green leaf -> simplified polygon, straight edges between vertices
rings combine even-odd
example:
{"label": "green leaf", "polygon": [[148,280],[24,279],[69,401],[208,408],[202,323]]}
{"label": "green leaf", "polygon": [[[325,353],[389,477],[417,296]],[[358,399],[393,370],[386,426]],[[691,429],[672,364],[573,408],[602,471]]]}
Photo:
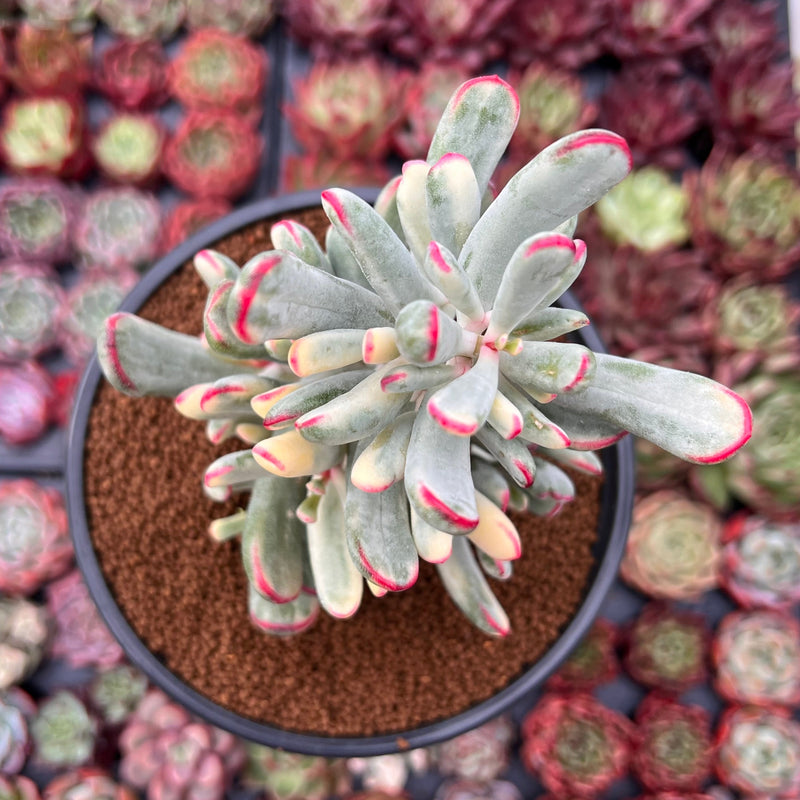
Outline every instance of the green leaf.
{"label": "green leaf", "polygon": [[613,186],[624,178],[631,169],[630,151],[622,138],[612,132],[596,129],[570,134],[546,148],[513,177],[477,223],[464,246],[460,260],[475,284],[485,308],[492,308],[496,291],[505,266],[520,243],[534,234],[553,230],[598,200]]}
{"label": "green leaf", "polygon": [[590,320],[584,313],[573,310],[551,307],[539,309],[528,315],[518,322],[511,333],[512,336],[541,341],[551,340],[575,331],[589,324]]}
{"label": "green leaf", "polygon": [[504,352],[500,352],[500,368],[502,373],[525,390],[549,394],[579,394],[592,382],[595,371],[595,356],[589,349],[581,345],[556,342],[525,341],[520,353],[513,355]]}
{"label": "green leaf", "polygon": [[429,164],[434,164],[447,154],[458,153],[467,158],[472,166],[479,188],[479,195],[483,195],[514,131],[519,117],[519,100],[511,86],[496,75],[475,78],[464,83],[452,96],[441,118],[431,143],[426,159]]}

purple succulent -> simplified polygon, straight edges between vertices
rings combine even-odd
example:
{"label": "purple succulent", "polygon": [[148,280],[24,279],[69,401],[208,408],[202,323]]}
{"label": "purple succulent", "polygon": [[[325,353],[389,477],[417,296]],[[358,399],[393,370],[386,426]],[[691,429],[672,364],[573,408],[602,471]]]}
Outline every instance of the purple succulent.
{"label": "purple succulent", "polygon": [[781,54],[785,47],[782,37],[776,24],[776,13],[777,3],[771,1],[754,3],[743,0],[725,0],[725,2],[714,4],[704,19],[703,23],[706,30],[706,40],[702,49],[708,63],[712,65],[717,64],[739,62],[743,59],[755,59],[763,62]]}
{"label": "purple succulent", "polygon": [[700,82],[659,62],[644,61],[625,64],[619,74],[610,83],[603,95],[600,105],[602,109],[601,123],[623,136],[629,144],[636,165],[654,164],[667,169],[679,169],[686,165],[687,158],[686,141],[700,127],[706,115],[708,103],[707,91]]}
{"label": "purple succulent", "polygon": [[502,34],[506,42],[506,52],[511,63],[520,68],[524,68],[533,61],[540,60],[555,67],[575,70],[595,59],[603,52],[602,33],[608,27],[610,2],[606,0],[594,0],[588,3],[583,0],[564,0],[557,5],[547,0],[515,0],[502,27]]}
{"label": "purple succulent", "polygon": [[612,5],[611,25],[607,37],[608,48],[621,60],[661,57],[673,58],[685,52],[699,47],[705,43],[707,34],[700,21],[705,12],[710,8],[715,0],[616,0]]}
{"label": "purple succulent", "polygon": [[33,720],[30,725],[30,731],[34,744],[34,760],[40,766],[54,768],[75,767],[87,764],[93,758],[97,735],[97,723],[80,700],[72,691],[61,690],[43,699]]}
{"label": "purple succulent", "polygon": [[599,618],[595,622],[589,632],[572,652],[567,660],[549,680],[547,685],[549,689],[557,691],[591,691],[600,685],[614,679],[619,672],[620,667],[615,647],[619,636],[616,626],[607,619]]}
{"label": "purple succulent", "polygon": [[42,354],[56,346],[59,334],[59,323],[64,303],[64,294],[52,269],[42,264],[12,260],[0,263],[0,363],[26,360]]}
{"label": "purple succulent", "polygon": [[50,634],[50,621],[46,609],[22,598],[0,598],[0,693],[22,682],[34,672],[40,663]]}
{"label": "purple succulent", "polygon": [[800,794],[800,724],[792,719],[789,709],[767,709],[751,706],[731,708],[724,712],[717,729],[716,771],[722,783],[748,797],[765,797],[790,800]]}
{"label": "purple succulent", "polygon": [[710,715],[703,707],[693,705],[687,706],[653,692],[641,702],[636,713],[635,746],[631,764],[633,773],[642,784],[652,792],[700,790],[711,774],[713,750]]}
{"label": "purple succulent", "polygon": [[[434,796],[434,800],[522,800],[522,795],[518,787],[512,782],[503,780],[479,781],[473,781],[462,779],[454,779],[443,782],[439,787]],[[368,797],[363,800],[370,800]]]}
{"label": "purple succulent", "polygon": [[526,769],[539,776],[546,789],[558,795],[574,794],[592,796],[602,792],[627,771],[634,728],[629,719],[602,704],[589,694],[572,693],[564,695],[546,694],[523,721],[521,730],[523,741],[520,756]]}
{"label": "purple succulent", "polygon": [[17,687],[13,687],[0,694],[0,775],[14,775],[21,771],[27,758],[31,745],[28,730],[28,723],[36,711],[36,705],[27,693]]}
{"label": "purple succulent", "polygon": [[691,612],[673,609],[661,603],[647,604],[633,623],[628,634],[627,651],[625,657],[625,666],[632,678],[645,686],[667,692],[678,693],[705,680],[708,673],[707,663],[709,646],[709,635],[703,616]]}
{"label": "purple succulent", "polygon": [[25,178],[12,180],[0,189],[0,253],[8,257],[31,261],[55,263],[67,260],[70,255],[69,231],[75,220],[78,201],[76,193],[61,182],[47,179]]}
{"label": "purple succulent", "polygon": [[724,617],[717,631],[712,648],[712,654],[716,669],[714,686],[718,694],[733,703],[773,706],[778,705],[792,706],[800,703],[800,623],[788,614],[770,610],[737,611]]}
{"label": "purple succulent", "polygon": [[284,5],[283,13],[288,23],[290,34],[310,50],[316,60],[359,57],[380,49],[386,42],[392,30],[391,20],[392,0],[358,0],[354,2],[343,3],[338,0],[295,0]]}
{"label": "purple succulent", "polygon": [[30,361],[8,366],[0,365],[0,384],[3,388],[0,394],[0,439],[12,445],[19,446],[35,441],[44,433],[50,422],[55,393],[54,383],[49,373],[35,362]]}
{"label": "purple succulent", "polygon": [[143,268],[149,265],[157,254],[159,229],[161,222],[161,210],[157,199],[151,194],[142,192],[132,187],[119,187],[99,190],[87,198],[80,213],[73,235],[73,243],[78,259],[78,268],[87,270],[93,268],[114,273],[123,272],[131,268]]}
{"label": "purple succulent", "polygon": [[723,533],[723,567],[721,577],[722,585],[738,604],[746,608],[763,608],[785,611],[800,600],[800,523],[794,522],[777,523],[748,513],[740,513],[727,520]]}
{"label": "purple succulent", "polygon": [[72,667],[78,668],[86,666],[109,667],[120,663],[123,658],[123,651],[102,620],[79,571],[74,570],[62,578],[48,585],[46,590],[48,607],[55,621],[55,633],[50,650],[52,657],[65,659]]}
{"label": "purple succulent", "polygon": [[139,789],[146,790],[149,798],[156,800],[185,796],[189,790],[207,800],[221,800],[227,787],[244,762],[244,750],[242,744],[231,734],[192,719],[185,709],[169,701],[167,697],[157,690],[150,690],[144,697],[122,734],[120,741],[122,756],[120,775],[124,781]]}
{"label": "purple succulent", "polygon": [[18,479],[0,483],[0,592],[16,596],[30,596],[46,582],[63,574],[71,562],[73,553],[63,498],[57,489],[43,486],[29,479]]}
{"label": "purple succulent", "polygon": [[441,744],[436,748],[435,761],[438,771],[446,775],[469,781],[484,783],[495,780],[510,764],[510,750],[515,734],[514,726],[508,716],[500,716],[487,723]]}
{"label": "purple succulent", "polygon": [[168,61],[163,46],[158,42],[151,40],[138,42],[123,39],[113,43],[101,54],[94,70],[94,83],[101,93],[115,106],[130,110],[152,109],[161,105],[167,100],[167,71]]}
{"label": "purple succulent", "polygon": [[711,76],[711,124],[715,143],[734,152],[751,151],[767,158],[782,161],[796,146],[795,126],[800,119],[800,107],[793,89],[793,69],[791,63],[774,63],[764,58],[759,59],[749,53],[737,62],[725,62],[714,65]]}

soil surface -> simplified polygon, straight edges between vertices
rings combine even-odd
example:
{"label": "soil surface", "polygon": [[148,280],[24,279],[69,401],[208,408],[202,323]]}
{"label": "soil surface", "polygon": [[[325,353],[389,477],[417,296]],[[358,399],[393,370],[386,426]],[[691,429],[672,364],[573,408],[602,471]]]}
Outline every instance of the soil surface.
{"label": "soil surface", "polygon": [[[515,515],[524,550],[508,582],[493,582],[493,589],[511,618],[512,633],[504,639],[491,639],[473,627],[449,599],[432,566],[422,563],[418,583],[408,591],[375,599],[367,590],[360,610],[351,620],[335,620],[322,613],[310,631],[290,639],[265,636],[248,622],[246,581],[236,542],[217,544],[206,534],[210,519],[233,513],[237,503],[213,504],[202,493],[201,477],[207,465],[226,450],[241,449],[242,444],[211,445],[204,436],[204,424],[182,418],[165,399],[130,399],[103,384],[98,391],[87,435],[85,467],[86,503],[92,538],[106,579],[130,625],[167,666],[201,694],[242,715],[290,730],[325,735],[356,736],[400,732],[462,712],[507,686],[546,651],[580,606],[595,561],[591,549],[596,539],[601,480],[573,474],[579,497],[554,519],[543,520],[527,515]],[[170,328],[198,335],[207,291],[188,263],[161,286],[139,313]],[[241,264],[269,246],[270,219],[241,230],[215,246]],[[322,229],[321,211],[291,215],[313,229]]]}

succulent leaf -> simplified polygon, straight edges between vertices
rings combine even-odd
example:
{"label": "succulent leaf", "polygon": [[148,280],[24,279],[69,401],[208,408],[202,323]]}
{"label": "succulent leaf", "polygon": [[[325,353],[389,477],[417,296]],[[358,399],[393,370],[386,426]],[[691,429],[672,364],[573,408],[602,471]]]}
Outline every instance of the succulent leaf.
{"label": "succulent leaf", "polygon": [[559,295],[564,291],[563,280],[568,268],[575,260],[576,246],[573,240],[563,235],[546,232],[534,236],[524,241],[513,254],[501,278],[486,335],[488,341],[498,341],[498,346],[502,347],[505,338],[531,312],[539,309],[557,285]]}
{"label": "succulent leaf", "polygon": [[252,450],[241,450],[221,456],[209,465],[204,475],[204,485],[212,489],[217,487],[228,486],[251,482],[264,477],[263,470],[253,457]]}
{"label": "succulent leaf", "polygon": [[440,243],[456,257],[460,254],[462,248],[470,232],[479,219],[481,211],[481,191],[471,164],[467,158],[457,153],[449,153],[444,155],[429,168],[425,188],[427,201],[426,205],[430,228],[430,238]]}
{"label": "succulent leaf", "polygon": [[345,240],[334,227],[330,226],[326,233],[325,243],[327,256],[335,275],[371,291],[371,287],[358,263],[352,254]]}
{"label": "succulent leaf", "polygon": [[204,348],[199,339],[170,330],[125,312],[118,312],[107,318],[104,329],[98,339],[98,360],[106,378],[118,391],[131,396],[151,396],[174,397],[185,387],[204,381],[212,381],[223,377],[230,372],[230,363],[218,358]]}
{"label": "succulent leaf", "polygon": [[453,95],[444,111],[428,150],[427,158],[428,164],[434,164],[449,153],[457,153],[465,157],[471,164],[478,184],[480,197],[486,191],[491,177],[511,138],[519,117],[519,101],[512,87],[496,75],[476,78],[465,82]]}
{"label": "succulent leaf", "polygon": [[472,355],[475,350],[478,339],[477,334],[466,331],[432,302],[428,300],[416,300],[404,307],[397,316],[395,327],[398,348],[401,354],[412,363],[424,366],[442,364],[457,355]]}
{"label": "succulent leaf", "polygon": [[303,553],[304,527],[294,513],[303,493],[298,483],[266,475],[262,469],[260,478],[254,482],[247,510],[247,516],[241,540],[241,555],[249,583],[259,594],[275,603],[287,603],[299,597],[303,586]]}
{"label": "succulent leaf", "polygon": [[415,583],[418,576],[418,556],[411,533],[408,503],[402,483],[397,482],[381,493],[365,493],[348,483],[345,505],[345,527],[348,546],[353,563],[368,580],[390,591],[402,591]]}
{"label": "succulent leaf", "polygon": [[446,561],[452,552],[453,535],[437,529],[424,520],[419,515],[411,504],[410,509],[410,518],[412,535],[419,557],[428,562],[436,564]]}
{"label": "succulent leaf", "polygon": [[343,453],[342,448],[309,441],[296,430],[292,429],[261,441],[253,447],[253,456],[268,472],[283,477],[301,477],[323,472],[337,465],[341,460]]}
{"label": "succulent leaf", "polygon": [[554,402],[555,406],[573,411],[587,412],[651,441],[663,449],[693,463],[712,464],[727,459],[748,440],[752,432],[752,414],[742,398],[727,388],[705,377],[619,357],[596,354],[597,370],[589,388],[580,394],[560,395]]}
{"label": "succulent leaf", "polygon": [[505,512],[509,506],[510,492],[507,480],[500,471],[491,464],[480,458],[474,458],[472,462],[472,471],[473,479],[476,490],[492,500],[495,505]]}
{"label": "succulent leaf", "polygon": [[339,470],[334,470],[326,484],[325,491],[319,502],[315,521],[307,526],[307,540],[316,593],[322,608],[334,617],[343,618],[350,617],[358,610],[363,594],[364,580],[349,554],[344,522],[344,477]]}
{"label": "succulent leaf", "polygon": [[248,608],[251,621],[260,629],[272,635],[278,635],[289,636],[297,634],[311,627],[316,620],[319,612],[319,602],[314,594],[303,592],[294,600],[286,603],[275,603],[263,597],[250,584],[248,596]]}
{"label": "succulent leaf", "polygon": [[416,412],[409,411],[391,421],[367,444],[353,464],[350,477],[351,483],[357,488],[366,492],[380,492],[403,478],[407,451]]}
{"label": "succulent leaf", "polygon": [[346,367],[361,361],[363,339],[365,331],[357,329],[336,329],[317,332],[294,340],[288,351],[288,364],[295,374],[302,377],[330,370]]}
{"label": "succulent leaf", "polygon": [[388,324],[392,318],[382,302],[374,293],[306,264],[289,252],[270,251],[259,255],[247,262],[236,282],[228,304],[228,317],[234,331],[243,342],[253,344],[272,338],[296,338],[320,331],[336,328],[366,328]]}
{"label": "succulent leaf", "polygon": [[361,351],[361,357],[365,364],[384,364],[397,358],[400,354],[397,345],[397,339],[395,329],[390,327],[381,327],[379,328],[371,328],[364,333]]}
{"label": "succulent leaf", "polygon": [[205,249],[198,252],[193,259],[193,265],[196,271],[209,290],[213,289],[221,280],[234,280],[238,277],[240,270],[239,266],[231,259],[220,252],[209,249]]}
{"label": "succulent leaf", "polygon": [[569,309],[548,307],[538,309],[521,320],[516,324],[511,334],[525,339],[545,341],[554,339],[577,330],[589,324],[589,319],[584,313]]}
{"label": "succulent leaf", "polygon": [[[422,276],[411,253],[388,225],[370,205],[353,193],[342,189],[331,189],[322,193],[322,205],[329,219],[350,249],[372,288],[384,302],[387,308],[395,315],[409,302],[422,298],[432,300],[437,300],[433,289]],[[364,327],[378,326],[382,322],[376,322]]]}
{"label": "succulent leaf", "polygon": [[228,358],[245,359],[265,359],[268,355],[265,347],[259,343],[253,344],[244,344],[231,327],[228,316],[228,304],[235,285],[235,279],[225,278],[216,283],[209,293],[204,311],[203,324],[206,341],[211,349],[220,355]]}
{"label": "succulent leaf", "polygon": [[500,352],[500,368],[505,375],[524,389],[542,393],[551,393],[559,395],[571,393],[579,394],[592,384],[595,371],[595,354],[582,345],[553,342],[526,341],[520,353],[514,356],[504,352]]}
{"label": "succulent leaf", "polygon": [[466,274],[454,254],[442,244],[436,241],[431,241],[422,264],[423,271],[429,279],[447,298],[449,302],[473,323],[476,329],[484,329],[486,314],[472,282]]}
{"label": "succulent leaf", "polygon": [[420,408],[415,420],[407,453],[404,481],[408,498],[419,516],[435,528],[453,534],[464,534],[474,529],[478,523],[478,514],[470,467],[470,438],[453,435],[440,426],[425,409]]}
{"label": "succulent leaf", "polygon": [[556,424],[549,419],[534,403],[527,395],[507,379],[501,377],[500,385],[503,393],[521,414],[523,426],[519,435],[521,439],[551,449],[562,449],[571,446],[570,437]]}
{"label": "succulent leaf", "polygon": [[575,486],[571,479],[557,466],[542,458],[534,457],[534,461],[536,465],[536,478],[533,484],[528,490],[533,496],[542,499],[552,498],[560,503],[571,501],[575,495]]}
{"label": "succulent leaf", "polygon": [[479,525],[466,536],[470,542],[493,559],[504,560],[513,560],[520,557],[522,550],[519,535],[514,525],[501,509],[491,500],[480,492],[476,490],[476,497],[479,515]]}
{"label": "succulent leaf", "polygon": [[591,129],[566,136],[544,150],[513,177],[476,224],[461,253],[460,260],[476,287],[485,307],[491,308],[505,267],[519,244],[536,233],[552,230],[595,202],[627,175],[631,167],[630,153],[623,139],[614,133],[598,129]]}
{"label": "succulent leaf", "polygon": [[334,272],[325,254],[313,233],[306,227],[297,222],[290,220],[283,220],[270,227],[270,239],[275,249],[289,251],[306,263],[328,272]]}
{"label": "succulent leaf", "polygon": [[450,596],[459,608],[475,625],[486,633],[493,636],[506,636],[510,631],[510,623],[506,614],[491,591],[468,542],[463,538],[454,536],[452,555],[444,562],[437,565],[439,575]]}
{"label": "succulent leaf", "polygon": [[250,402],[253,397],[277,387],[279,383],[271,378],[251,373],[229,375],[212,383],[203,394],[200,400],[200,408],[205,412],[213,414],[225,414],[229,416],[248,417],[253,414]]}
{"label": "succulent leaf", "polygon": [[524,427],[524,420],[521,412],[501,391],[496,391],[494,399],[486,421],[505,439],[512,439],[521,434]]}
{"label": "succulent leaf", "polygon": [[481,550],[476,550],[475,554],[481,568],[486,575],[496,580],[508,580],[513,575],[513,567],[512,562],[503,560],[493,559]]}
{"label": "succulent leaf", "polygon": [[499,371],[499,357],[497,351],[487,346],[483,346],[473,367],[450,382],[430,396],[427,402],[428,413],[446,430],[453,434],[461,436],[471,436],[484,424],[492,408],[497,390]]}
{"label": "succulent leaf", "polygon": [[546,454],[547,458],[570,468],[589,475],[601,475],[603,472],[603,467],[601,459],[594,453],[590,451],[578,451],[570,449],[547,449]]}
{"label": "succulent leaf", "polygon": [[430,389],[441,385],[455,378],[462,373],[462,369],[454,364],[444,364],[427,367],[423,367],[410,364],[403,364],[387,370],[381,381],[381,387],[384,392],[411,392]]}
{"label": "succulent leaf", "polygon": [[423,263],[428,245],[432,238],[426,202],[426,183],[430,167],[425,161],[414,160],[403,163],[402,178],[397,188],[396,201],[400,222],[403,228],[405,241],[418,264]]}
{"label": "succulent leaf", "polygon": [[[407,401],[407,395],[387,393],[380,388],[384,370],[378,370],[371,373],[350,389],[300,417],[295,423],[297,429],[308,441],[337,445],[360,440],[375,434],[394,418]],[[287,403],[299,393],[295,392],[287,398]]]}
{"label": "succulent leaf", "polygon": [[524,442],[518,437],[511,440],[504,439],[499,433],[489,426],[485,426],[477,431],[476,436],[478,440],[497,460],[500,465],[520,487],[529,487],[535,479],[536,470],[533,457]]}

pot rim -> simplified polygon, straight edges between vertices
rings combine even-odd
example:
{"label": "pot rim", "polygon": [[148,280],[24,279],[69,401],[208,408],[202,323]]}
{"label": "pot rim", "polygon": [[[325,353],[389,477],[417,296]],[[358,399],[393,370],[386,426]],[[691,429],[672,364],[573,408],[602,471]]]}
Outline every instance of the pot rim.
{"label": "pot rim", "polygon": [[[92,545],[84,502],[83,455],[89,415],[102,374],[95,354],[84,372],[76,397],[68,434],[66,465],[66,497],[76,560],[101,615],[131,661],[148,676],[151,682],[198,716],[215,725],[251,741],[289,751],[329,757],[373,756],[431,745],[451,739],[505,712],[544,682],[567,657],[588,631],[615,579],[624,550],[633,505],[634,483],[634,458],[632,437],[628,436],[600,452],[605,472],[598,529],[609,531],[580,607],[548,651],[509,685],[491,697],[451,717],[410,730],[365,737],[333,737],[283,729],[239,715],[197,692],[172,672],[145,646],[125,619],[107,584]],[[308,191],[255,201],[237,209],[198,232],[156,262],[124,300],[119,310],[136,312],[163,281],[201,249],[258,220],[319,205],[319,192]],[[596,332],[588,327],[579,332],[589,348],[597,352],[606,352]],[[363,199],[373,203],[379,192],[374,189],[355,189]],[[565,295],[571,308],[581,308],[569,291]],[[602,545],[602,532],[597,542]]]}

